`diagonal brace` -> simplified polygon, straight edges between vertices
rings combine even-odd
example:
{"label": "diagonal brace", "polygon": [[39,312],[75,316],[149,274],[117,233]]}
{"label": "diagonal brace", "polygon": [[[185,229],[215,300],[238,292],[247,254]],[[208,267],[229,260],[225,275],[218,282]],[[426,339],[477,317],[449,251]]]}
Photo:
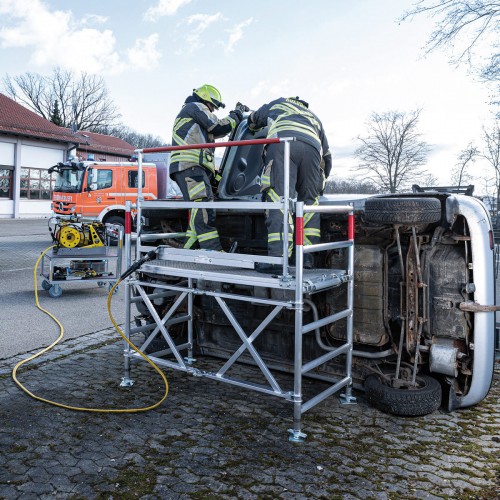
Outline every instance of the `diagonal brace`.
{"label": "diagonal brace", "polygon": [[[171,307],[169,309],[162,320],[161,319],[161,324],[165,325],[171,317],[176,311],[179,306],[183,301],[187,294],[187,292],[182,292]],[[156,336],[160,330],[159,323],[150,334],[144,343],[141,347],[141,350],[145,350]],[[134,285],[137,287],[140,285]]]}
{"label": "diagonal brace", "polygon": [[216,296],[215,298],[224,312],[242,341],[243,345],[237,350],[219,371],[217,375],[222,376],[234,363],[240,356],[247,349],[271,386],[275,392],[283,393],[281,389],[274,377],[252,344],[252,343],[264,329],[276,316],[284,306],[276,306],[253,333],[250,337],[247,337],[244,331],[223,299]]}
{"label": "diagonal brace", "polygon": [[[161,319],[155,309],[146,293],[140,285],[135,285],[137,290],[140,294],[142,298],[153,318],[168,344],[171,350],[178,362],[180,366],[184,369],[186,369],[186,366],[182,357],[178,351],[177,347],[170,336]],[[178,306],[179,299],[182,299],[182,294],[174,305],[170,309],[166,316],[171,317],[169,313],[173,313],[173,308]]]}

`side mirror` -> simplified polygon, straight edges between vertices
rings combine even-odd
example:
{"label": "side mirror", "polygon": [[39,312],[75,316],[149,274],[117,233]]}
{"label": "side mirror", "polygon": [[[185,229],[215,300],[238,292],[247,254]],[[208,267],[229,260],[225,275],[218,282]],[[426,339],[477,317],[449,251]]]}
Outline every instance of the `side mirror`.
{"label": "side mirror", "polygon": [[98,173],[97,169],[94,168],[90,168],[88,172],[87,182],[87,186],[84,190],[88,192],[95,190],[97,190],[97,181]]}

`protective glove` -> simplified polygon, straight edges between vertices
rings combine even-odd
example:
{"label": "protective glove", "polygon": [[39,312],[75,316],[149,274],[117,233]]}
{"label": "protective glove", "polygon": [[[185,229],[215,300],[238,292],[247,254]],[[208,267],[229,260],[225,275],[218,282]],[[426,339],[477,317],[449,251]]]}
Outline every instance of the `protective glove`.
{"label": "protective glove", "polygon": [[243,119],[243,114],[241,110],[237,109],[236,109],[229,112],[229,116],[234,120],[235,120],[237,126]]}
{"label": "protective glove", "polygon": [[239,102],[238,102],[235,107],[235,109],[239,110],[243,113],[246,112],[250,112],[250,108],[247,106]]}
{"label": "protective glove", "polygon": [[321,183],[321,187],[319,193],[320,196],[323,196],[326,185],[326,180],[325,173],[323,169],[321,169],[321,176],[322,178]]}

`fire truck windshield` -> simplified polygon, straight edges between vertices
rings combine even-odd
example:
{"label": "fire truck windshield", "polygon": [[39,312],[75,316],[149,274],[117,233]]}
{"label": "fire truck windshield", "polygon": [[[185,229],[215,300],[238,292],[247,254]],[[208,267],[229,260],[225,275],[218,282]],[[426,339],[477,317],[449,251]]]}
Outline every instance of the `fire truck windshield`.
{"label": "fire truck windshield", "polygon": [[57,172],[57,174],[53,191],[56,192],[81,192],[82,188],[82,183],[85,171],[80,169],[68,168],[60,168]]}

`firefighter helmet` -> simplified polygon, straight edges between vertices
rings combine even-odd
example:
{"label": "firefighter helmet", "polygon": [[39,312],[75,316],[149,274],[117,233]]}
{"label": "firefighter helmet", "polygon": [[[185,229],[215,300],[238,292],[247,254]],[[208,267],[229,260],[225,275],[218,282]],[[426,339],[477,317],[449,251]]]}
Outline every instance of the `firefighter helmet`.
{"label": "firefighter helmet", "polygon": [[221,94],[216,88],[210,85],[206,84],[198,88],[193,91],[195,95],[196,95],[203,100],[214,105],[216,109],[223,108],[226,106],[222,102]]}

